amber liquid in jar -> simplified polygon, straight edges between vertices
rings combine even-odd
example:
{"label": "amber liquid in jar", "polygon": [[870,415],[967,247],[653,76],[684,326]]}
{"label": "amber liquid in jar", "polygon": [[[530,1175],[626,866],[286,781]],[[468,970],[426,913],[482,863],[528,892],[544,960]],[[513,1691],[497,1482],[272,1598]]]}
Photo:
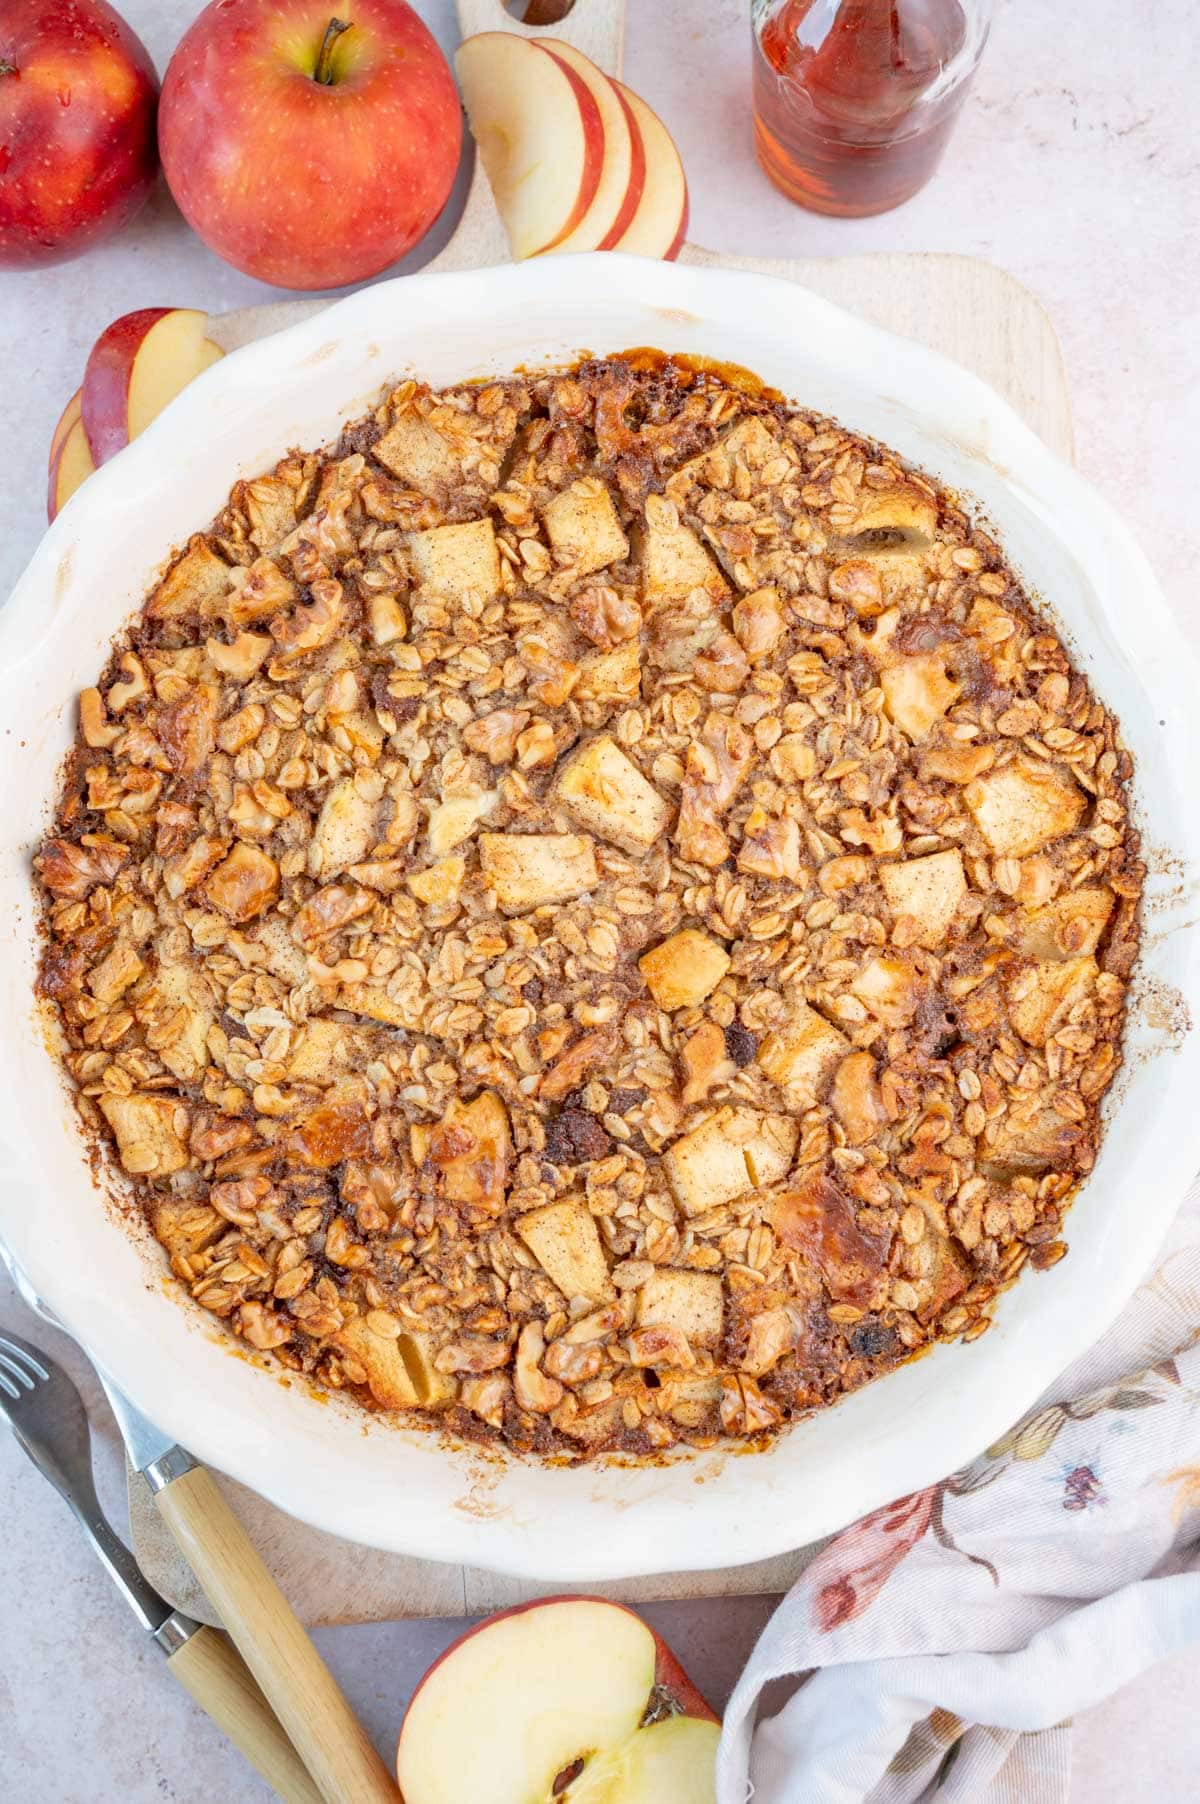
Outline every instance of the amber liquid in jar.
{"label": "amber liquid in jar", "polygon": [[885,211],[910,198],[928,180],[945,148],[975,65],[964,67],[961,80],[944,81],[943,72],[963,50],[968,26],[960,0],[787,0],[755,22],[753,78],[756,150],[760,163],[777,186],[796,203],[829,214],[855,217]]}

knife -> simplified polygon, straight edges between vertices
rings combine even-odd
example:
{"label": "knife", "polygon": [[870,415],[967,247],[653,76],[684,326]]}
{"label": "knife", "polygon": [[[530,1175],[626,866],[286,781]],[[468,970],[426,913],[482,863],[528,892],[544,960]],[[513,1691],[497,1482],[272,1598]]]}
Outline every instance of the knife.
{"label": "knife", "polygon": [[[165,1522],[327,1804],[402,1804],[399,1792],[325,1664],[207,1470],[143,1416],[77,1340],[105,1389],[132,1465],[145,1477]],[[39,1295],[4,1241],[0,1238],[0,1259],[26,1303],[52,1327],[70,1332]]]}
{"label": "knife", "polygon": [[169,1672],[243,1753],[286,1804],[321,1804],[320,1794],[228,1637],[176,1610],[153,1589],[103,1513],[96,1494],[92,1472],[90,1427],[84,1401],[70,1376],[47,1354],[5,1330],[0,1336],[0,1416],[10,1424],[16,1442],[71,1509],[99,1559],[139,1621],[163,1651]]}
{"label": "knife", "polygon": [[378,1753],[209,1472],[143,1416],[99,1365],[97,1369],[133,1466],[146,1479],[159,1511],[211,1603],[328,1804],[399,1804],[399,1794]]}

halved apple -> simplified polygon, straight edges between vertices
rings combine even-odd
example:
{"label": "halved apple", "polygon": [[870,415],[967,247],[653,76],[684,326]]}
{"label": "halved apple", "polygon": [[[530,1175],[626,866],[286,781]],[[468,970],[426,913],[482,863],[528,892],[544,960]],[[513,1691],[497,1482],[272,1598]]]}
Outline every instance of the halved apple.
{"label": "halved apple", "polygon": [[588,86],[599,109],[604,133],[604,157],[599,181],[593,201],[576,227],[552,246],[555,253],[612,249],[633,220],[645,184],[645,147],[633,111],[625,97],[605,73],[573,46],[554,38],[537,39],[537,47],[566,65]]}
{"label": "halved apple", "polygon": [[549,250],[574,231],[590,209],[598,189],[605,152],[604,125],[593,91],[569,63],[542,50],[536,42],[505,32],[482,32],[464,41],[454,59],[474,135],[515,260]]}
{"label": "halved apple", "polygon": [[81,391],[82,418],[93,460],[98,465],[108,460],[138,435],[189,382],[223,355],[221,348],[206,338],[207,315],[199,310],[174,308],[146,308],[121,316],[105,329],[89,354]]}
{"label": "halved apple", "polygon": [[561,1597],[524,1605],[490,1618],[457,1641],[426,1675],[409,1704],[398,1742],[397,1773],[404,1804],[607,1804],[714,1804],[719,1722],[665,1645],[633,1611],[598,1598]]}
{"label": "halved apple", "polygon": [[76,413],[74,420],[61,438],[56,428],[56,446],[53,440],[49,468],[49,482],[47,507],[48,519],[52,522],[75,491],[96,467],[91,455],[81,417]]}
{"label": "halved apple", "polygon": [[628,253],[670,260],[677,258],[685,240],[689,209],[687,182],[679,153],[667,128],[646,102],[619,81],[614,83],[632,112],[644,144],[645,168],[642,196],[632,219],[617,242],[605,247]]}

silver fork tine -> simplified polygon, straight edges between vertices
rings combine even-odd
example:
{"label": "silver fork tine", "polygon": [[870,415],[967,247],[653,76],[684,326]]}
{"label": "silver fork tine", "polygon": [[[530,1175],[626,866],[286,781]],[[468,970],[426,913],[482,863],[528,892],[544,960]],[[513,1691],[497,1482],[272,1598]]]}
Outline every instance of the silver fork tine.
{"label": "silver fork tine", "polygon": [[36,1378],[46,1382],[50,1378],[50,1372],[41,1362],[35,1349],[30,1345],[13,1341],[4,1334],[0,1334],[0,1348],[4,1353],[33,1372]]}
{"label": "silver fork tine", "polygon": [[20,1390],[13,1387],[13,1380],[26,1391],[32,1391],[37,1380],[30,1376],[26,1369],[5,1353],[0,1350],[0,1381],[4,1382],[5,1387],[14,1398],[19,1398]]}
{"label": "silver fork tine", "polygon": [[146,1627],[155,1632],[171,1609],[146,1582],[128,1552],[105,1519],[95,1492],[91,1460],[90,1427],[82,1396],[70,1374],[49,1357],[11,1333],[0,1333],[0,1391],[0,1420],[7,1420],[25,1451],[68,1504],[88,1534],[94,1548]]}
{"label": "silver fork tine", "polygon": [[0,1335],[0,1359],[29,1385],[48,1376],[44,1369],[25,1356],[23,1348],[18,1344],[11,1342],[5,1335]]}
{"label": "silver fork tine", "polygon": [[[0,1333],[0,1389],[14,1402],[20,1402],[24,1394],[32,1393],[39,1385],[49,1382],[51,1372],[40,1361],[33,1348]],[[11,1418],[11,1413],[0,1400],[0,1413]]]}

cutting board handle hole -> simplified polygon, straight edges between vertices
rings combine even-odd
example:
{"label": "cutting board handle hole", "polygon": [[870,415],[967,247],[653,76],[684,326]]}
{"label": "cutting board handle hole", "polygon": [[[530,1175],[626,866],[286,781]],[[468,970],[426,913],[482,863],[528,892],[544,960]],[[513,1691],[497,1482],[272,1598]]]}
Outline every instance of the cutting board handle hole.
{"label": "cutting board handle hole", "polygon": [[576,0],[502,0],[505,11],[517,20],[532,27],[547,27],[558,23],[575,9]]}

